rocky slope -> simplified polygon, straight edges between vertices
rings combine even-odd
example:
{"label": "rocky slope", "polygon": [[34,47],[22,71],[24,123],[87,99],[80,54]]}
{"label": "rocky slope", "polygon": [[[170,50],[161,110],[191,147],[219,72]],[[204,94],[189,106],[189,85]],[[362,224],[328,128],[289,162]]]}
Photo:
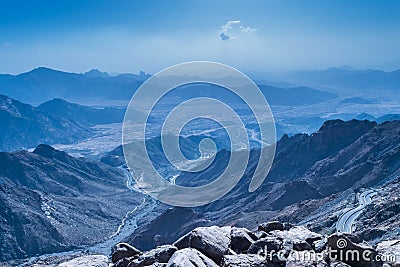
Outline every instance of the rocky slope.
{"label": "rocky slope", "polygon": [[397,267],[400,263],[400,240],[390,240],[371,246],[356,235],[342,234],[322,235],[311,231],[305,227],[277,221],[272,222],[262,223],[253,231],[243,228],[227,226],[220,227],[216,226],[199,227],[185,234],[169,244],[158,246],[154,249],[142,251],[136,248],[135,244],[119,243],[112,248],[110,256],[83,253],[67,256],[54,256],[32,262],[30,266],[39,267],[73,266],[78,267],[94,266],[99,267],[141,267],[145,266],[158,267],[263,267],[271,266],[276,267],[344,267],[348,266],[355,267]]}
{"label": "rocky slope", "polygon": [[29,257],[34,255],[55,252],[97,243],[108,238],[117,228],[125,214],[141,203],[143,194],[133,192],[126,187],[126,178],[123,172],[101,163],[80,158],[75,158],[46,145],[40,145],[31,153],[24,151],[9,153],[0,152],[0,262],[15,259]]}
{"label": "rocky slope", "polygon": [[108,107],[104,108],[96,108],[84,106],[69,102],[62,99],[56,98],[41,104],[37,108],[37,109],[66,119],[71,120],[85,126],[91,126],[100,124],[119,123],[123,122],[124,117],[125,113],[125,109],[112,108]]}
{"label": "rocky slope", "polygon": [[288,266],[292,267],[311,266],[339,266],[343,267],[348,266],[358,267],[397,266],[400,262],[400,248],[395,241],[380,243],[377,247],[373,247],[364,242],[357,236],[341,234],[326,236],[315,233],[302,226],[294,226],[290,224],[275,221],[267,223],[260,224],[257,230],[251,231],[245,228],[239,228],[228,226],[220,227],[214,226],[197,228],[181,237],[171,245],[164,245],[148,251],[142,252],[131,245],[124,243],[117,244],[113,249],[111,259],[114,267],[162,266],[177,267],[215,267],[220,266],[224,267],[265,266]]}
{"label": "rocky slope", "polygon": [[62,142],[67,143],[82,139],[91,135],[91,130],[71,120],[42,111],[30,105],[22,103],[16,100],[0,95],[0,128],[2,129],[0,133],[0,151],[12,151],[34,147],[41,143],[53,143]]}
{"label": "rocky slope", "polygon": [[[380,186],[385,182],[387,177],[399,172],[400,164],[400,121],[387,122],[379,125],[373,122],[356,120],[344,122],[339,120],[325,122],[319,131],[311,135],[301,134],[291,137],[285,136],[278,143],[276,157],[271,171],[263,185],[253,193],[247,192],[251,176],[251,170],[254,170],[258,151],[252,151],[249,167],[244,176],[234,189],[221,199],[209,205],[197,208],[193,211],[203,214],[210,222],[203,222],[203,227],[211,224],[222,225],[229,225],[254,229],[260,222],[275,219],[308,226],[313,230],[323,233],[331,233],[335,231],[335,224],[338,218],[345,208],[356,204],[356,193],[362,188],[367,188],[373,186]],[[155,241],[154,236],[168,236],[170,240],[179,236],[164,235],[164,233],[173,233],[175,223],[189,225],[190,219],[175,217],[164,217],[162,221],[165,227],[157,229],[151,226],[154,222],[143,226],[141,230],[133,234],[130,240],[142,240],[136,244],[140,249],[143,243],[147,249],[149,244],[158,245]],[[220,151],[222,159],[217,166],[213,166],[204,172],[196,174],[190,173],[183,173],[176,180],[177,185],[196,185],[210,181],[223,169],[223,161],[230,155],[225,151]],[[397,205],[388,199],[383,201],[390,212],[386,224],[394,227],[385,226],[386,232],[381,232],[380,237],[389,232],[393,233],[396,226],[394,214],[398,214]],[[372,225],[367,219],[365,230],[369,229],[367,225]],[[397,197],[395,193],[391,193],[392,198]],[[397,183],[393,188],[399,188]],[[396,234],[393,238],[400,235]]]}

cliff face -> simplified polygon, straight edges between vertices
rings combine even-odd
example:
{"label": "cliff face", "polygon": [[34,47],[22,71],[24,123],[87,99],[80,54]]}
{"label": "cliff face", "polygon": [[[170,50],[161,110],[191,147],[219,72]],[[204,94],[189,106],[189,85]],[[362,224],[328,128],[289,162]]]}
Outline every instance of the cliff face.
{"label": "cliff face", "polygon": [[98,162],[72,157],[47,145],[39,145],[32,154],[24,151],[12,153],[0,153],[0,262],[12,259],[23,258],[35,255],[60,251],[84,245],[97,243],[105,239],[113,233],[126,213],[140,203],[143,195],[128,190],[125,186],[125,175],[118,170]]}

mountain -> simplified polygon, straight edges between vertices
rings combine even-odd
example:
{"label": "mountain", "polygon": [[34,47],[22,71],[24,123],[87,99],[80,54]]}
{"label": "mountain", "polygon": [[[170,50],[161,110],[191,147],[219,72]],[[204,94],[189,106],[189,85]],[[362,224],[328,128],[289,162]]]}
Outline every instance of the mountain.
{"label": "mountain", "polygon": [[116,229],[127,212],[131,210],[142,201],[143,195],[130,190],[126,187],[125,175],[119,170],[98,162],[72,157],[62,151],[58,151],[47,145],[40,145],[31,153],[24,151],[9,153],[0,152],[0,262],[70,249],[100,242],[107,239]]}
{"label": "mountain", "polygon": [[21,149],[25,149],[34,147],[41,143],[55,143],[59,142],[68,143],[88,137],[92,134],[91,130],[71,120],[45,112],[39,109],[0,94],[0,125],[1,129],[0,136],[0,151],[11,151]]}
{"label": "mountain", "polygon": [[23,102],[35,105],[48,101],[54,98],[61,98],[73,101],[81,101],[79,102],[92,101],[129,100],[135,91],[140,85],[146,75],[121,75],[113,77],[109,77],[104,75],[99,75],[99,72],[93,71],[85,74],[71,73],[55,70],[43,67],[39,67],[31,71],[17,75],[11,75],[4,79],[0,79],[0,93]]}
{"label": "mountain", "polygon": [[360,97],[348,97],[350,98],[346,98],[339,102],[342,104],[372,104],[376,103],[376,101],[371,99],[368,99]]}
{"label": "mountain", "polygon": [[376,121],[376,118],[373,116],[369,114],[365,113],[361,113],[354,117],[354,119],[359,120],[365,120],[372,121]]}
{"label": "mountain", "polygon": [[305,105],[310,105],[323,102],[334,99],[338,96],[333,93],[327,92],[305,87],[279,88],[263,85],[259,85],[260,89],[268,101],[270,105],[298,106]]}
{"label": "mountain", "polygon": [[119,123],[123,121],[125,113],[125,109],[111,108],[107,107],[103,108],[94,108],[80,105],[73,103],[67,101],[62,99],[57,98],[46,102],[38,106],[37,109],[51,114],[56,115],[65,119],[71,120],[85,126],[91,126],[100,124]]}
{"label": "mountain", "polygon": [[280,75],[277,78],[283,81],[310,86],[327,86],[339,88],[366,89],[398,89],[398,85],[400,84],[400,70],[390,72],[386,72],[381,70],[351,70],[343,68],[329,68],[329,69],[317,71],[296,71]]}
{"label": "mountain", "polygon": [[[253,229],[262,221],[278,219],[294,223],[313,224],[320,231],[333,231],[338,217],[346,206],[351,204],[356,192],[362,188],[367,188],[381,184],[389,177],[400,172],[400,121],[395,121],[378,124],[374,122],[353,120],[349,121],[334,120],[325,122],[319,130],[312,134],[298,134],[291,137],[285,135],[278,143],[274,162],[270,172],[264,183],[253,193],[248,192],[250,181],[260,152],[256,150],[251,151],[249,164],[245,174],[233,190],[220,199],[208,205],[192,209],[196,212],[203,214],[211,221],[206,224],[229,225]],[[207,183],[215,179],[224,169],[231,153],[220,151],[218,164],[214,164],[203,172],[197,173],[182,173],[175,179],[176,185],[189,186],[195,186]],[[136,235],[143,237],[138,244],[157,245],[151,237],[158,236],[164,236],[164,230],[151,227],[155,223],[150,223],[133,234],[130,240],[135,240]],[[179,223],[187,225],[191,219]],[[163,224],[168,225],[164,218]],[[173,238],[169,232],[169,239]],[[394,236],[399,237],[400,233]]]}
{"label": "mountain", "polygon": [[[132,74],[122,74],[115,76],[111,76],[107,73],[94,69],[82,74],[76,73],[71,73],[40,67],[28,72],[17,75],[6,75],[0,76],[0,93],[23,102],[35,105],[48,101],[54,98],[60,98],[79,103],[101,103],[113,101],[123,101],[123,103],[129,101],[140,84],[151,76],[141,71],[138,75]],[[260,88],[268,100],[271,105],[280,105],[297,106],[313,104],[322,102],[336,98],[335,94],[305,87],[281,88],[263,85],[259,85]],[[197,86],[194,90],[198,93],[208,95],[209,90],[203,84],[201,87]],[[184,98],[192,94],[187,89],[180,91],[178,97]],[[211,87],[211,91],[215,90]]]}
{"label": "mountain", "polygon": [[376,119],[378,123],[383,123],[389,121],[391,121],[400,120],[400,114],[386,114],[388,115],[384,115],[380,117],[379,117]]}
{"label": "mountain", "polygon": [[84,73],[85,76],[92,78],[108,78],[111,76],[106,72],[101,72],[101,71],[97,69],[93,69],[89,71]]}

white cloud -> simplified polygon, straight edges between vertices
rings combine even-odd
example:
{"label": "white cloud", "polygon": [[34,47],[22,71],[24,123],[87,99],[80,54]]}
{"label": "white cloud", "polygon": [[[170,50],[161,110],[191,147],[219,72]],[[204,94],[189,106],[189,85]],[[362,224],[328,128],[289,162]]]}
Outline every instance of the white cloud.
{"label": "white cloud", "polygon": [[256,29],[249,26],[245,26],[241,25],[241,21],[239,20],[232,20],[230,21],[229,21],[225,24],[221,26],[221,31],[220,36],[221,40],[225,40],[238,39],[241,34],[244,33],[250,33],[256,31]]}
{"label": "white cloud", "polygon": [[251,28],[250,26],[245,27],[241,26],[238,28],[243,32],[253,32],[257,30],[255,28]]}

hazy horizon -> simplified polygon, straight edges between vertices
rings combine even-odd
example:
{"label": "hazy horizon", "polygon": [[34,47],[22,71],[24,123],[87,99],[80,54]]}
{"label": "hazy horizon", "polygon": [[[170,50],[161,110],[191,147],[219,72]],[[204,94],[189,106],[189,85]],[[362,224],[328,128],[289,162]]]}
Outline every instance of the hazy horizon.
{"label": "hazy horizon", "polygon": [[[310,71],[325,71],[331,69],[341,69],[351,71],[369,71],[367,70],[382,71],[388,73],[399,71],[400,67],[398,68],[394,68],[391,70],[387,70],[380,68],[354,68],[350,66],[346,65],[340,66],[333,66],[325,68],[319,68],[321,69],[314,68],[306,69],[308,68],[300,69],[289,70],[273,71],[274,70],[269,71],[265,71],[259,70],[261,71],[250,72],[246,70],[240,70],[247,74],[253,76],[259,76],[271,74],[282,74],[295,72]],[[151,75],[157,73],[157,71],[153,73],[144,70],[130,71],[117,72],[105,70],[94,67],[86,70],[80,71],[72,71],[61,69],[55,67],[49,66],[38,65],[38,66],[19,72],[0,72],[0,75],[17,75],[27,73],[40,68],[44,68],[62,72],[69,73],[84,74],[94,70],[107,74],[112,77],[125,74],[133,74],[137,75],[141,72]]]}
{"label": "hazy horizon", "polygon": [[142,70],[148,73],[154,73],[168,66],[188,61],[202,60],[219,62],[230,65],[247,73],[274,72],[321,69],[346,65],[356,69],[380,69],[388,71],[400,68],[400,56],[398,52],[400,38],[398,34],[400,2],[394,1],[377,2],[319,1],[298,2],[294,1],[232,1],[228,2],[200,1],[176,1],[172,3],[152,0],[129,2],[91,1],[77,3],[68,1],[43,1],[39,3],[26,1],[15,3],[6,3],[0,12],[0,73],[22,73],[40,66],[80,73],[96,68],[103,71],[121,73],[136,73]]}

